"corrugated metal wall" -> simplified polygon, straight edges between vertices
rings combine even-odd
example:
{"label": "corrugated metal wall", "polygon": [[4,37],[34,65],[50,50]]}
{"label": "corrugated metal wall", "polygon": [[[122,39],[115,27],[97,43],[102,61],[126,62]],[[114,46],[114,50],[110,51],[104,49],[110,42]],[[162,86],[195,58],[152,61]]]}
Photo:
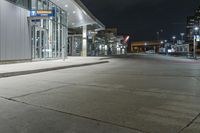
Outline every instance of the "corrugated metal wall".
{"label": "corrugated metal wall", "polygon": [[27,19],[29,12],[28,10],[22,8],[12,4],[4,0],[0,0],[0,60],[14,60],[31,59],[31,45],[29,41],[28,23]]}

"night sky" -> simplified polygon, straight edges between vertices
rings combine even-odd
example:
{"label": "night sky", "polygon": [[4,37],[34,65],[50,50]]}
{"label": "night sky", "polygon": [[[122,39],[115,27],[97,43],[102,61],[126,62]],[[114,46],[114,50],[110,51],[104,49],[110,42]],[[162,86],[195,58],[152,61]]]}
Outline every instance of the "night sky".
{"label": "night sky", "polygon": [[200,0],[81,0],[94,15],[107,27],[117,27],[119,34],[124,34],[124,35],[128,34],[134,36],[134,40],[156,40],[157,37],[156,32],[162,30],[163,28],[163,32],[160,36],[161,39],[169,39],[173,35],[179,37],[180,32],[185,32],[186,16],[194,15],[194,11],[200,4]]}

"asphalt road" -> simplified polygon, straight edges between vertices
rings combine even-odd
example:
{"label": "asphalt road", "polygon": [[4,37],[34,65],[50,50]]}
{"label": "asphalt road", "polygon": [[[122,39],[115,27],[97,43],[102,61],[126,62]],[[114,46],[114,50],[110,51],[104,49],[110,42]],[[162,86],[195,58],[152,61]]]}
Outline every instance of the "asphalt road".
{"label": "asphalt road", "polygon": [[111,63],[59,70],[21,76],[17,76],[0,79],[0,132],[3,133],[200,133],[200,62],[177,58],[154,55],[149,56],[145,55],[136,55],[132,56],[107,59]]}

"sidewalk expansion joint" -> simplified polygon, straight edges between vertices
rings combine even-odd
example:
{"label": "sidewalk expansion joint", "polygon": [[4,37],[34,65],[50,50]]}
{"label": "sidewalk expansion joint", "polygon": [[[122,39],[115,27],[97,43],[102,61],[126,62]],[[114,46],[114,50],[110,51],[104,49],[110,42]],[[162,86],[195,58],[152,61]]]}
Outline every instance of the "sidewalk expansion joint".
{"label": "sidewalk expansion joint", "polygon": [[[170,92],[165,92],[159,91],[161,92],[157,91],[152,91],[144,90],[139,88],[131,90],[130,89],[126,89],[126,87],[124,88],[117,88],[109,86],[104,86],[91,84],[75,83],[67,83],[60,81],[50,81],[52,82],[63,84],[67,86],[67,85],[80,86],[88,86],[93,87],[104,88],[113,89],[117,90],[124,91],[131,93],[140,92],[151,93],[160,94],[164,94],[168,95],[171,94],[169,95],[180,96],[186,96],[199,98],[200,96],[200,95],[186,94],[182,94]],[[44,81],[48,81],[50,80],[42,80]]]}
{"label": "sidewalk expansion joint", "polygon": [[30,70],[20,71],[14,72],[0,73],[0,78],[4,78],[16,76],[25,75],[37,73],[52,71],[64,69],[79,67],[87,66],[96,65],[100,64],[109,63],[109,61],[99,61],[101,62],[86,63],[73,65],[63,66],[58,67],[46,68],[38,69],[34,70]]}
{"label": "sidewalk expansion joint", "polygon": [[200,77],[196,77],[194,78],[198,81],[200,81]]}
{"label": "sidewalk expansion joint", "polygon": [[37,94],[50,91],[53,90],[59,89],[68,85],[63,85],[61,86],[55,87],[43,90],[29,93],[17,96],[11,97],[8,99],[15,99],[25,97],[30,95]]}
{"label": "sidewalk expansion joint", "polygon": [[200,117],[200,113],[195,117],[194,118],[194,119],[193,119],[184,127],[178,132],[176,133],[181,133],[183,131],[187,128],[191,126],[195,121],[196,120],[197,120],[198,117]]}
{"label": "sidewalk expansion joint", "polygon": [[74,117],[81,118],[89,120],[94,121],[101,123],[102,123],[114,126],[123,128],[131,130],[136,131],[143,133],[152,133],[150,132],[144,131],[139,129],[127,126],[122,125],[115,123],[107,121],[97,119],[85,116],[80,115],[67,112],[58,110],[56,109],[51,108],[44,106],[43,106],[32,104],[25,102],[17,100],[18,99],[8,98],[0,96],[0,98],[14,102],[23,104],[34,107],[39,108],[46,110],[52,111],[66,115],[69,115]]}

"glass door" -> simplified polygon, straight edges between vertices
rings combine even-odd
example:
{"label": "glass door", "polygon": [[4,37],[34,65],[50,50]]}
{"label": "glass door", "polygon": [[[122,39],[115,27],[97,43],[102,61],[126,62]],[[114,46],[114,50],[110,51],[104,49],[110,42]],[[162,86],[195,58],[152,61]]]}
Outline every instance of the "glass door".
{"label": "glass door", "polygon": [[34,39],[33,43],[34,42],[32,46],[33,46],[33,59],[46,59],[47,57],[48,52],[47,49],[47,31],[48,30],[44,29],[38,27],[35,27],[34,30],[33,41]]}

